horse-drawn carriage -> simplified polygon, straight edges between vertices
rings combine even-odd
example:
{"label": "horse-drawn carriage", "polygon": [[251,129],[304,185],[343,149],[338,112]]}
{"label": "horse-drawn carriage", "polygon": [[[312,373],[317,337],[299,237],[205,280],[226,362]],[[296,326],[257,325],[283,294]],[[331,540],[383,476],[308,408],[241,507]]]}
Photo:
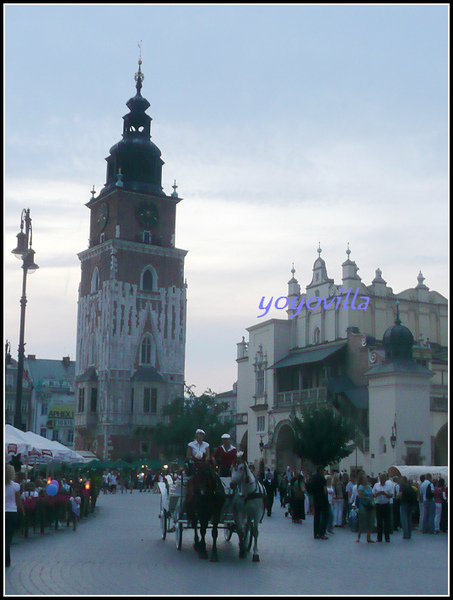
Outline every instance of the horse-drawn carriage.
{"label": "horse-drawn carriage", "polygon": [[[208,558],[205,540],[206,530],[211,528],[213,542],[211,560],[215,563],[218,559],[216,542],[219,529],[223,529],[225,540],[229,541],[235,531],[239,536],[239,556],[244,559],[254,540],[253,561],[258,563],[259,559],[257,546],[258,524],[264,515],[264,490],[262,485],[254,476],[245,462],[238,460],[232,468],[232,478],[221,478],[207,462],[194,463],[192,477],[184,478],[176,483],[159,482],[161,497],[159,517],[161,521],[162,539],[165,540],[168,532],[175,532],[177,550],[181,550],[184,529],[194,529],[194,548],[198,551],[200,558]],[[200,533],[198,538],[198,528]]]}

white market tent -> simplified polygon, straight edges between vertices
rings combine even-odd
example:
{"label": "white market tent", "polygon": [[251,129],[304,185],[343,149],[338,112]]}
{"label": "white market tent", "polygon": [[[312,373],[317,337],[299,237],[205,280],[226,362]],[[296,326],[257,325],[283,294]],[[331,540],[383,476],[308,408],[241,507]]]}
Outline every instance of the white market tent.
{"label": "white market tent", "polygon": [[390,477],[399,476],[406,476],[410,480],[418,481],[421,475],[425,475],[429,472],[432,476],[433,480],[441,478],[445,480],[446,485],[448,485],[448,466],[423,466],[395,465],[388,469],[388,474]]}
{"label": "white market tent", "polygon": [[25,433],[26,438],[30,440],[31,443],[40,448],[44,456],[52,457],[50,459],[56,462],[79,463],[83,463],[83,457],[79,455],[74,451],[60,443],[60,442],[49,440],[33,432],[29,431]]}
{"label": "white market tent", "polygon": [[30,442],[25,437],[24,433],[18,429],[14,428],[12,425],[6,424],[5,427],[5,461],[9,461],[11,457],[20,454],[25,457],[30,449],[31,451]]}
{"label": "white market tent", "polygon": [[11,457],[20,454],[22,462],[39,464],[48,463],[83,463],[83,457],[79,455],[74,451],[55,441],[49,440],[33,432],[23,432],[16,428],[10,425],[5,425],[5,460],[9,461]]}

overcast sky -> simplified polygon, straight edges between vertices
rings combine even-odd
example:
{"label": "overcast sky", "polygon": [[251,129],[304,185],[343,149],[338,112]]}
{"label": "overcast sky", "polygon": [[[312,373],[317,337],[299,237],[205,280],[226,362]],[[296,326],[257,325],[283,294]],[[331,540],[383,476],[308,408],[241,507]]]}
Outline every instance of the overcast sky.
{"label": "overcast sky", "polygon": [[[22,269],[10,251],[15,247],[22,208],[30,208],[38,270],[27,282],[26,352],[44,358],[75,357],[77,305],[80,265],[77,254],[87,248],[89,225],[88,201],[93,184],[99,193],[105,182],[107,157],[111,146],[121,139],[125,103],[133,95],[141,40],[144,81],[142,94],[151,103],[152,139],[162,151],[164,192],[171,195],[174,178],[182,199],[177,209],[176,246],[187,251],[185,275],[188,281],[186,380],[199,395],[208,387],[217,392],[229,390],[236,379],[236,346],[250,325],[257,325],[261,296],[286,296],[293,262],[303,291],[310,280],[320,241],[329,276],[341,284],[341,267],[348,242],[363,282],[369,286],[378,267],[395,293],[415,286],[420,269],[429,288],[448,297],[449,208],[448,135],[448,5],[12,5],[4,5],[5,128],[4,141],[4,335],[17,359]],[[267,317],[286,317],[284,311],[272,310]]]}

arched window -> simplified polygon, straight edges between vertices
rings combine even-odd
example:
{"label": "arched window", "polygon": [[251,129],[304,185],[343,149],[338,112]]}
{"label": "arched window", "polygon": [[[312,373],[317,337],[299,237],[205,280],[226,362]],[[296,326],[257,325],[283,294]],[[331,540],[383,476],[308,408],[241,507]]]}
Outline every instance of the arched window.
{"label": "arched window", "polygon": [[140,348],[140,364],[143,365],[154,366],[155,362],[155,345],[152,336],[146,333],[142,340]]}
{"label": "arched window", "polygon": [[99,275],[99,271],[97,267],[96,266],[92,273],[91,284],[91,293],[93,293],[98,292],[99,288],[100,279]]}
{"label": "arched window", "polygon": [[141,276],[140,289],[147,292],[158,292],[158,278],[156,270],[149,264],[142,272]]}
{"label": "arched window", "polygon": [[316,344],[320,343],[320,331],[319,327],[316,327],[314,331],[314,343]]}
{"label": "arched window", "polygon": [[153,277],[151,271],[148,269],[144,272],[143,277],[143,291],[153,291]]}

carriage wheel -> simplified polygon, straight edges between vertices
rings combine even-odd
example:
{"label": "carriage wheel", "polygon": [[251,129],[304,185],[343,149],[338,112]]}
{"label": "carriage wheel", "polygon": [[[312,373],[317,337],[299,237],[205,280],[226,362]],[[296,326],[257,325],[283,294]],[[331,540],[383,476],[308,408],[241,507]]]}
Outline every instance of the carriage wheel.
{"label": "carriage wheel", "polygon": [[178,550],[181,550],[182,546],[182,544],[183,526],[181,522],[177,522],[176,525],[175,538],[176,536],[176,545]]}
{"label": "carriage wheel", "polygon": [[161,511],[161,521],[162,535],[162,539],[165,540],[166,539],[167,529],[167,512],[164,508]]}
{"label": "carriage wheel", "polygon": [[224,529],[224,538],[226,541],[230,541],[231,538],[234,530],[234,526],[232,525],[227,525]]}

